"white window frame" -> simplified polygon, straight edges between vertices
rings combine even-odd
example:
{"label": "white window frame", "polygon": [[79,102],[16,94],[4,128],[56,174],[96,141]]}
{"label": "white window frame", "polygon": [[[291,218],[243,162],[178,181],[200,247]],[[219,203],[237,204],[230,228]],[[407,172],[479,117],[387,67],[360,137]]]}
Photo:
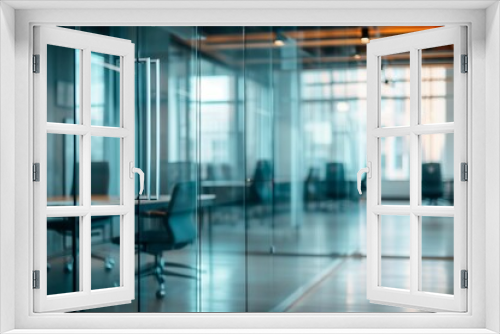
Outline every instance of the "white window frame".
{"label": "white window frame", "polygon": [[[56,27],[36,26],[34,30],[34,53],[39,55],[39,73],[34,74],[34,162],[39,163],[40,180],[33,185],[34,215],[34,270],[39,270],[39,288],[34,290],[34,312],[72,311],[128,303],[135,298],[135,236],[134,179],[130,177],[134,163],[135,152],[134,73],[134,44],[127,40]],[[80,93],[79,124],[72,124],[47,122],[47,78],[48,44],[78,50],[81,60],[79,89]],[[79,261],[79,286],[76,292],[47,295],[47,217],[79,217]],[[51,148],[47,146],[47,134],[61,134],[78,136],[80,140],[80,157],[79,196],[81,203],[77,206],[47,206],[47,153]],[[91,124],[91,52],[98,52],[120,57],[120,96],[119,127],[95,126]],[[120,286],[103,289],[91,290],[91,216],[119,216],[120,220],[119,264],[120,274]],[[91,203],[91,137],[115,138],[120,140],[120,170],[114,171],[120,180],[119,205],[96,205]]]}
{"label": "white window frame", "polygon": [[[468,182],[461,181],[461,163],[467,163],[467,131],[466,127],[467,103],[467,73],[461,73],[461,56],[466,54],[466,28],[461,26],[449,26],[375,40],[367,46],[368,115],[367,120],[367,159],[371,174],[367,181],[367,296],[370,301],[387,305],[412,307],[424,310],[465,312],[466,308],[467,290],[461,287],[461,270],[467,270],[467,251],[466,247],[467,233],[467,199],[466,194]],[[453,106],[454,118],[453,122],[430,124],[422,124],[421,119],[421,50],[453,44],[453,79],[454,85]],[[422,267],[421,258],[421,245],[422,229],[421,220],[423,216],[436,217],[451,217],[453,221],[453,238],[454,242],[453,261],[453,294],[442,294],[422,291],[421,282]],[[454,179],[454,204],[450,206],[434,206],[424,205],[421,201],[421,135],[454,133],[453,171]],[[409,52],[410,70],[410,110],[409,125],[384,127],[381,123],[381,60],[383,56],[399,54]],[[409,220],[401,221],[402,227],[410,229],[409,260],[409,290],[381,286],[381,268],[382,218],[386,216],[404,215]],[[409,165],[410,201],[408,205],[384,205],[381,201],[381,143],[382,138],[394,138],[407,135],[409,143]]]}
{"label": "white window frame", "polygon": [[[497,7],[487,10],[475,8],[472,1],[465,4],[477,9],[421,9],[389,9],[386,2],[371,3],[370,9],[362,8],[367,4],[361,3],[358,9],[324,8],[319,4],[303,3],[307,10],[298,5],[293,9],[271,9],[260,3],[259,9],[247,10],[240,8],[209,11],[205,8],[135,10],[117,9],[111,10],[95,9],[36,10],[17,11],[15,25],[16,43],[16,65],[15,124],[13,118],[7,119],[15,125],[15,166],[16,170],[15,231],[7,227],[11,222],[1,221],[2,231],[11,231],[10,237],[15,238],[15,262],[7,260],[12,254],[0,253],[3,268],[14,270],[15,284],[15,320],[13,326],[22,334],[22,329],[65,328],[60,332],[69,333],[73,329],[94,329],[137,328],[138,321],[142,321],[145,328],[171,328],[163,332],[175,332],[174,328],[195,328],[201,329],[220,328],[216,332],[232,332],[245,328],[274,328],[276,332],[283,332],[283,328],[322,329],[321,332],[335,332],[335,328],[365,328],[364,333],[377,332],[374,328],[393,328],[396,333],[410,332],[404,329],[421,328],[421,332],[458,332],[461,327],[468,333],[488,333],[487,327],[496,330],[499,326],[497,318],[499,305],[498,292],[498,256],[485,251],[498,251],[499,237],[496,222],[485,217],[485,140],[484,129],[494,130],[497,125],[487,124],[485,114],[497,121],[499,78],[498,61],[499,33],[485,30],[485,22],[496,28],[500,27]],[[396,25],[436,25],[463,24],[469,27],[469,71],[473,74],[468,76],[468,131],[471,135],[468,144],[470,159],[468,218],[469,222],[468,265],[470,276],[468,295],[468,312],[461,314],[448,313],[426,314],[41,314],[34,314],[31,284],[32,255],[32,184],[30,180],[33,124],[32,113],[32,91],[31,61],[32,27],[36,24],[50,24],[79,26],[98,25],[243,25],[369,25],[373,26]],[[499,197],[499,176],[492,176],[490,190],[492,204],[486,211],[498,218],[500,212],[495,211]],[[487,145],[492,160],[497,163],[499,154],[493,151],[499,141]],[[489,76],[485,71],[485,64],[495,66]],[[1,239],[4,245],[14,248],[13,242],[5,243],[5,233]],[[338,7],[355,6],[346,2],[338,2]],[[2,156],[12,157],[12,151],[2,151]],[[13,91],[4,85],[0,89],[4,92]],[[496,293],[485,293],[485,285]],[[9,287],[1,286],[2,297]],[[492,266],[486,276],[486,264]],[[497,108],[488,112],[487,106]],[[38,6],[47,5],[40,0]],[[90,2],[89,8],[98,4]],[[103,23],[103,11],[107,19]],[[450,7],[441,3],[442,8]],[[436,328],[431,331],[423,328]],[[316,4],[316,9],[309,9]]]}

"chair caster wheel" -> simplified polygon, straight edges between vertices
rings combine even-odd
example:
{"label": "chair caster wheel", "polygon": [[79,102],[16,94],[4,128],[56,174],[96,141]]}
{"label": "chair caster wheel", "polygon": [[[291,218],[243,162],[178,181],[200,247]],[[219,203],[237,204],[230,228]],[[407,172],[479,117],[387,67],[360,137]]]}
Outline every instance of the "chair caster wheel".
{"label": "chair caster wheel", "polygon": [[156,292],[156,296],[159,300],[160,299],[164,298],[166,293],[165,294],[165,290],[159,290]]}

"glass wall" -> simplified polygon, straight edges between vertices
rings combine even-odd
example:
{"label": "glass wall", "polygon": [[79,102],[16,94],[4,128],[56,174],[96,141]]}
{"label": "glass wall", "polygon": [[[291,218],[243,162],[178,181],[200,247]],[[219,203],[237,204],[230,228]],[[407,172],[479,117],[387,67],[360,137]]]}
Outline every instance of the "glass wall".
{"label": "glass wall", "polygon": [[[356,192],[356,172],[366,164],[366,40],[421,30],[425,27],[77,27],[73,29],[128,39],[136,45],[136,165],[146,173],[145,192],[136,202],[136,298],[131,304],[90,310],[94,312],[410,312],[414,310],[370,304],[366,298],[366,231],[365,197]],[[444,122],[452,109],[451,60],[453,49],[426,50],[423,72],[424,119],[428,122]],[[434,242],[422,256],[423,263],[433,271],[425,277],[426,291],[447,291],[452,275],[453,242],[446,219],[427,217],[423,242]],[[406,59],[403,55],[382,61],[384,121],[386,126],[397,126],[408,115],[409,81]],[[382,183],[382,200],[391,204],[405,204],[409,197],[409,171],[404,138],[390,138],[383,144],[382,160],[385,173]],[[449,138],[430,137],[421,141],[425,164],[441,175],[438,192],[431,192],[431,185],[423,185],[422,200],[434,205],[450,205],[453,201],[453,182],[449,173],[453,147]],[[93,286],[110,287],[116,280],[117,233],[114,219],[93,221]],[[110,88],[115,79],[113,69],[119,60],[94,54],[92,80],[96,95],[92,105],[93,121],[113,126],[119,101],[105,108],[111,112],[104,118],[99,102],[105,94],[117,94]],[[404,239],[408,235],[389,220],[384,226],[384,240],[382,281],[392,286],[406,285],[406,277],[395,277],[394,267],[407,260]],[[72,291],[72,247],[71,228],[63,232],[49,231],[51,274],[67,291]],[[73,141],[61,140],[53,145],[66,144],[68,152],[48,158],[53,165],[72,172],[59,177],[50,187],[49,199],[74,194],[72,174],[78,164]],[[65,82],[78,75],[78,57],[71,53],[70,63],[53,71],[53,89],[49,100],[57,104]],[[95,142],[92,151],[93,165],[118,163],[113,143]],[[111,201],[120,190],[104,169],[99,197]],[[58,117],[71,122],[78,116],[73,89],[67,91],[68,110],[61,110]]]}

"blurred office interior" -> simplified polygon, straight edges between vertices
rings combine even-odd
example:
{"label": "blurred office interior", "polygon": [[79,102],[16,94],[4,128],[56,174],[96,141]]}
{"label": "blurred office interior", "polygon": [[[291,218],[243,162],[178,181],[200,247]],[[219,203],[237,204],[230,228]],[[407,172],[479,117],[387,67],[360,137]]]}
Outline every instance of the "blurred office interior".
{"label": "blurred office interior", "polygon": [[[366,165],[366,44],[371,40],[434,27],[238,27],[234,26],[166,27],[72,27],[74,29],[131,40],[135,45],[136,70],[135,97],[136,165],[146,173],[145,193],[136,199],[136,297],[131,304],[95,309],[88,312],[416,312],[410,309],[371,304],[366,298],[366,193],[361,196],[356,191],[356,172]],[[422,285],[430,292],[453,293],[453,218],[426,217],[422,222]],[[77,123],[79,104],[79,52],[51,45],[48,50],[48,122]],[[422,56],[422,123],[453,122],[453,48],[426,49]],[[422,201],[428,205],[453,206],[453,134],[422,135]],[[48,218],[48,294],[76,291],[78,284],[78,230],[71,218]],[[79,136],[48,134],[48,205],[73,205],[78,204]],[[120,280],[120,217],[92,217],[92,289],[116,286]],[[119,126],[120,58],[92,52],[92,125]],[[385,57],[381,60],[381,125],[400,126],[409,116],[409,55],[401,54]],[[405,216],[384,216],[382,220],[382,283],[395,288],[409,288],[409,225]],[[381,204],[409,204],[409,178],[408,137],[381,138]],[[114,204],[119,197],[120,143],[118,138],[92,137],[92,198]]]}

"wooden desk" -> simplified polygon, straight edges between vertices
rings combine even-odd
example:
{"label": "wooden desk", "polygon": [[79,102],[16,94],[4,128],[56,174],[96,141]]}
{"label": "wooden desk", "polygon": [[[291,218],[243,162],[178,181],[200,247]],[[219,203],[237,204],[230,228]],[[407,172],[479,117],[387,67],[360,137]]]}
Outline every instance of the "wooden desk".
{"label": "wooden desk", "polygon": [[[171,195],[163,195],[158,199],[145,199],[135,200],[135,204],[146,207],[150,210],[153,208],[158,208],[168,206],[171,199]],[[119,197],[115,196],[103,195],[92,195],[91,200],[91,205],[119,205]],[[74,206],[74,198],[71,196],[55,196],[53,197],[48,197],[47,202],[48,206]],[[216,198],[216,194],[202,194],[198,196],[201,206],[212,205],[212,203]]]}

